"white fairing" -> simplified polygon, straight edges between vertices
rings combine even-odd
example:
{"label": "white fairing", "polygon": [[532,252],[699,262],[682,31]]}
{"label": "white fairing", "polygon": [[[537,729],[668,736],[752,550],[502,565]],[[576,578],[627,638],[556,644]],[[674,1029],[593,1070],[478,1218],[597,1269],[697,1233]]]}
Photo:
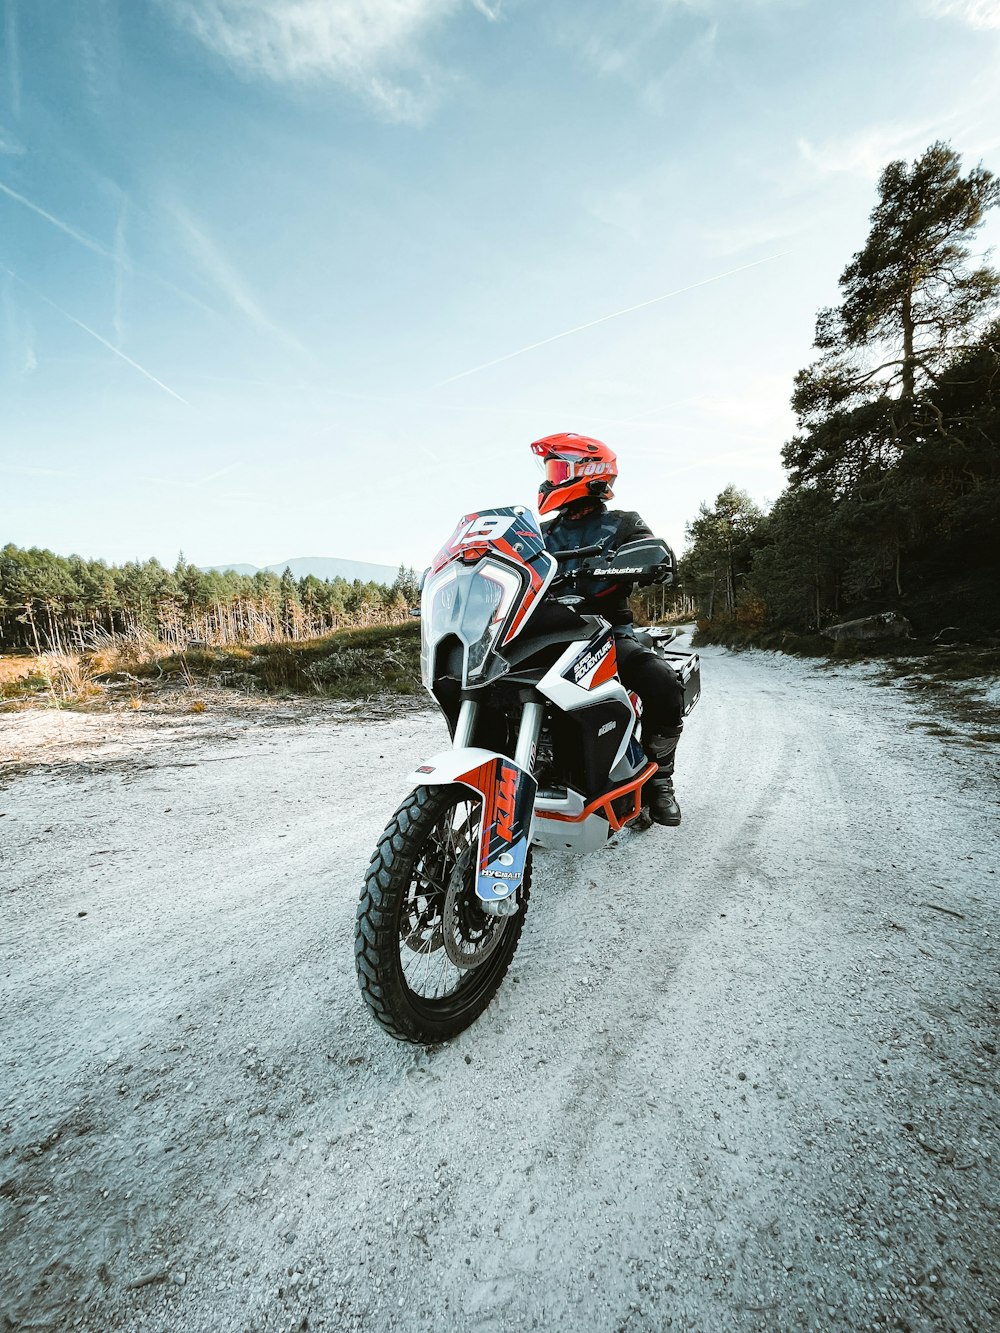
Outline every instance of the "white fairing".
{"label": "white fairing", "polygon": [[584,675],[581,685],[565,678],[563,674],[587,648],[589,640],[581,640],[570,645],[540,681],[537,688],[562,711],[569,712],[607,702],[619,702],[626,708],[631,719],[630,723],[623,727],[610,771],[614,774],[625,755],[634,727],[636,716],[628,693],[616,677],[589,689],[587,683],[599,668],[600,662],[596,663],[591,671]]}

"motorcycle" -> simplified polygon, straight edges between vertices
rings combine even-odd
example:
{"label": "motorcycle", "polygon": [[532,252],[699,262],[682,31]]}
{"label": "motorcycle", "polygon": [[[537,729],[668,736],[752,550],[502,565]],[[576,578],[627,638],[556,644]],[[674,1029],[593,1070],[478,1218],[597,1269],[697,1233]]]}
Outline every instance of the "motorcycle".
{"label": "motorcycle", "polygon": [[[377,1023],[398,1040],[430,1045],[445,1041],[470,1026],[487,1008],[508,970],[521,936],[531,890],[532,846],[578,853],[597,852],[623,827],[650,827],[642,790],[657,769],[641,746],[641,702],[618,679],[613,629],[602,617],[580,614],[579,580],[584,577],[644,583],[673,580],[672,553],[658,538],[640,538],[606,557],[598,546],[550,554],[533,514],[518,506],[466,514],[430,566],[421,593],[421,678],[446,718],[453,746],[422,763],[411,777],[415,786],[393,815],[375,848],[358,905],[355,954],[363,1000]],[[698,654],[668,648],[665,636],[645,640],[671,663],[684,685],[686,714],[701,696]]]}

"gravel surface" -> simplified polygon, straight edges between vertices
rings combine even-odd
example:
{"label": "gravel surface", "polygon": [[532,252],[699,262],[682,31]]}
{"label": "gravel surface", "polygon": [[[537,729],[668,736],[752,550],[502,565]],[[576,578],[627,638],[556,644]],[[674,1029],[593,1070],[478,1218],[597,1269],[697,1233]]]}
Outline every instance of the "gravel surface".
{"label": "gravel surface", "polygon": [[477,1025],[449,1046],[426,1052],[394,1043],[371,1022],[357,993],[352,954],[355,904],[367,859],[414,766],[445,742],[441,719],[413,709],[388,720],[330,707],[149,718],[29,712],[0,716],[0,952],[0,1329],[201,1331],[334,1329],[643,1331],[821,1329],[986,1330],[1000,1326],[997,1250],[997,753],[968,726],[928,735],[928,705],[855,669],[825,669],[779,656],[706,651],[703,694],[678,752],[682,827],[628,835],[600,854],[578,859],[538,853],[525,937],[497,1001]]}

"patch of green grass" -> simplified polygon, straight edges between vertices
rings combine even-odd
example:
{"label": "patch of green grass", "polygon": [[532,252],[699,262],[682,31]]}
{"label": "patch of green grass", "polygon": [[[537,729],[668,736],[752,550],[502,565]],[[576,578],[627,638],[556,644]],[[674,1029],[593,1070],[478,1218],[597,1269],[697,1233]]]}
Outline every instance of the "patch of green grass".
{"label": "patch of green grass", "polygon": [[157,659],[151,659],[135,666],[131,674],[139,677],[159,679],[163,678],[185,680],[192,676],[216,676],[244,668],[251,661],[254,650],[241,646],[225,646],[227,647],[188,649]]}
{"label": "patch of green grass", "polygon": [[0,682],[0,700],[4,701],[27,697],[49,691],[50,683],[47,677],[41,674],[34,673],[6,681]]}

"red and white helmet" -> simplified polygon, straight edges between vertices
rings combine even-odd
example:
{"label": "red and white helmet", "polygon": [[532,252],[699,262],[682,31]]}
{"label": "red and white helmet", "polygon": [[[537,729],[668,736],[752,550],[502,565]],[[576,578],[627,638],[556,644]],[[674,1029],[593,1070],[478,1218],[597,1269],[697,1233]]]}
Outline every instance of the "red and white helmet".
{"label": "red and white helmet", "polygon": [[530,445],[546,475],[538,493],[538,511],[542,515],[558,509],[577,499],[593,498],[607,500],[612,498],[612,488],[617,476],[617,460],[612,450],[601,441],[574,433],[558,433],[538,440]]}

